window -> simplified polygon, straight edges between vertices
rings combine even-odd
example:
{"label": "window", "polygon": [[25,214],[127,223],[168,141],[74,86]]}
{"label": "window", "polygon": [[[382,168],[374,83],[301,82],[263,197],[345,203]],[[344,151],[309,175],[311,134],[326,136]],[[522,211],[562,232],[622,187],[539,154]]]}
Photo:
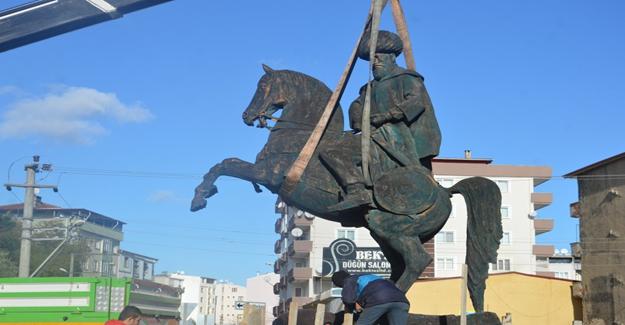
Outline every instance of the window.
{"label": "window", "polygon": [[509,192],[509,182],[506,180],[497,180],[495,181],[499,188],[501,192],[501,193],[505,193]]}
{"label": "window", "polygon": [[124,257],[124,267],[126,268],[130,268],[131,266],[131,262],[132,260],[128,257]]}
{"label": "window", "polygon": [[302,295],[302,291],[303,291],[301,287],[296,287],[295,290],[295,296],[297,297],[301,297]]}
{"label": "window", "polygon": [[501,244],[504,245],[510,245],[510,233],[508,232],[503,232],[503,235],[501,240]]}
{"label": "window", "polygon": [[436,178],[437,182],[442,186],[446,188],[452,187],[454,183],[453,179],[445,178]]}
{"label": "window", "polygon": [[440,271],[445,270],[454,270],[454,259],[451,257],[440,257],[436,259],[436,269]]}
{"label": "window", "polygon": [[235,286],[233,289],[232,287],[232,292],[237,292],[237,288]]}
{"label": "window", "polygon": [[569,277],[569,272],[554,272],[554,276],[557,278],[559,278],[568,279]]}
{"label": "window", "polygon": [[355,239],[355,230],[349,229],[337,229],[337,239],[342,238],[350,239],[350,240],[354,241]]}
{"label": "window", "polygon": [[502,206],[500,210],[501,211],[501,215],[502,219],[508,219],[510,218],[510,214],[509,207],[505,206]]}
{"label": "window", "polygon": [[496,263],[491,264],[491,267],[493,271],[510,271],[511,269],[511,264],[510,259],[498,259]]}
{"label": "window", "polygon": [[450,231],[440,231],[436,236],[436,242],[439,243],[453,243],[454,241],[454,232]]}
{"label": "window", "polygon": [[113,245],[111,240],[109,239],[105,239],[102,241],[103,251],[105,253],[111,253],[113,249]]}

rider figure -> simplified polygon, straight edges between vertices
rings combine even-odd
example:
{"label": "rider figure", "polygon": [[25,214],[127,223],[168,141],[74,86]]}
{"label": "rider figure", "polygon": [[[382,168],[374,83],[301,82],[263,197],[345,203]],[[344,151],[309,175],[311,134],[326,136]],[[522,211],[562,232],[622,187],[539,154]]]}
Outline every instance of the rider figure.
{"label": "rider figure", "polygon": [[[373,80],[371,86],[371,102],[370,121],[371,125],[370,174],[373,182],[387,171],[398,167],[420,165],[432,171],[432,158],[438,155],[441,141],[440,131],[429,96],[423,83],[423,77],[416,72],[399,67],[396,63],[396,57],[403,51],[403,44],[398,35],[387,31],[379,31],[375,60],[373,64]],[[369,205],[373,202],[361,169],[358,165],[361,159],[341,148],[324,150],[320,156],[333,173],[346,192],[344,200],[328,208],[334,212]],[[364,106],[366,91],[366,85],[361,88],[359,97],[351,105],[349,111],[351,128],[356,132],[361,131],[362,111]],[[369,60],[369,34],[366,34],[359,46],[357,55],[364,60]]]}

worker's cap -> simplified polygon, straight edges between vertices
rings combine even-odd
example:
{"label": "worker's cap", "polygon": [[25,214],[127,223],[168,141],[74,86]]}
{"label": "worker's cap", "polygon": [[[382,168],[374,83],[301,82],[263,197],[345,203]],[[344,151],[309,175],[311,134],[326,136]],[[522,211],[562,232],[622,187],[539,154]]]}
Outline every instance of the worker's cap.
{"label": "worker's cap", "polygon": [[332,281],[335,286],[340,287],[342,288],[344,283],[345,279],[351,275],[347,272],[343,270],[339,270],[332,275]]}
{"label": "worker's cap", "polygon": [[[376,48],[376,53],[394,54],[397,56],[402,53],[403,47],[403,42],[397,34],[387,31],[381,30],[378,33],[377,45]],[[369,60],[370,36],[372,35],[368,31],[363,37],[358,47],[357,53],[358,57],[362,59],[367,61]]]}

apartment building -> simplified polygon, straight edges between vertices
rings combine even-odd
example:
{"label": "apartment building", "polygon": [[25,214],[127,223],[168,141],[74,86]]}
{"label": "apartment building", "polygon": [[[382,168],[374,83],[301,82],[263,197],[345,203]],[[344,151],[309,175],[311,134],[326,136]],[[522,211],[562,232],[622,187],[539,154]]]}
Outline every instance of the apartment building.
{"label": "apartment building", "polygon": [[246,295],[246,288],[226,281],[220,281],[215,284],[214,289],[215,315],[215,325],[237,325],[243,320],[243,307],[241,303],[245,301]]}
{"label": "apartment building", "polygon": [[154,276],[154,282],[155,282],[178,288],[182,291],[180,309],[180,325],[215,325],[215,301],[214,297],[215,289],[215,279],[206,277],[199,276],[187,275],[183,272],[169,273],[165,272]]}
{"label": "apartment building", "polygon": [[[34,236],[46,237],[45,232],[38,231],[52,224],[63,227],[69,219],[84,221],[73,236],[84,241],[89,249],[83,260],[82,274],[73,274],[77,276],[95,277],[102,276],[116,276],[117,270],[118,255],[120,250],[120,244],[123,239],[123,230],[124,222],[87,209],[77,208],[63,208],[43,202],[38,196],[33,209],[33,232]],[[0,213],[5,213],[15,218],[21,218],[23,214],[23,204],[0,205]],[[63,233],[63,237],[67,234]]]}
{"label": "apartment building", "polygon": [[279,275],[273,273],[258,274],[255,276],[246,279],[246,303],[251,303],[255,305],[264,305],[264,324],[270,325],[274,319],[272,312],[272,307],[278,305],[279,301],[278,296],[273,293],[273,285],[280,280]]}
{"label": "apartment building", "polygon": [[[280,215],[273,226],[280,237],[275,243],[274,250],[278,257],[274,264],[274,272],[280,275],[280,281],[274,285],[274,293],[280,297],[280,302],[273,310],[274,316],[286,312],[291,301],[295,301],[300,305],[306,304],[332,288],[330,276],[337,269],[346,269],[353,273],[375,273],[383,275],[390,275],[390,266],[367,230],[362,228],[344,228],[337,223],[328,221],[286,205],[278,200],[275,211]],[[538,217],[538,211],[552,202],[552,194],[535,191],[536,187],[545,182],[551,177],[551,168],[540,166],[495,165],[490,159],[479,159],[468,156],[462,159],[439,158],[434,160],[433,169],[436,179],[443,187],[449,187],[463,179],[474,176],[484,176],[496,182],[502,193],[502,224],[504,232],[497,262],[490,266],[493,273],[514,271],[523,273],[554,276],[554,272],[549,269],[549,258],[554,256],[554,246],[536,244],[536,237],[553,229],[553,220]],[[437,278],[459,276],[466,252],[466,233],[467,213],[464,199],[458,194],[452,198],[453,211],[446,225],[434,239],[424,245],[429,254],[433,256],[433,263],[423,272],[422,277]],[[348,250],[351,259],[338,262],[339,249]]]}
{"label": "apartment building", "polygon": [[160,283],[179,288],[183,290],[181,299],[180,312],[181,316],[180,325],[235,325],[239,324],[243,316],[243,309],[239,307],[237,303],[245,301],[246,293],[246,288],[227,281],[222,281],[211,278],[191,275],[187,275],[182,272],[175,273],[163,273],[154,276],[154,281]]}
{"label": "apartment building", "polygon": [[154,258],[120,249],[117,255],[117,259],[116,263],[117,267],[116,277],[125,277],[143,280],[154,280],[154,266],[158,260]]}

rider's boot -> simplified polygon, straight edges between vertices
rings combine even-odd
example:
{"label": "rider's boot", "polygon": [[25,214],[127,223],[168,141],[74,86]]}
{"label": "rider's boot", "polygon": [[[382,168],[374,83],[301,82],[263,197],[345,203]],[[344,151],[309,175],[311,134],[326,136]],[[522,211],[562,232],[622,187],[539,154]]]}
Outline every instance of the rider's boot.
{"label": "rider's boot", "polygon": [[365,185],[362,183],[357,183],[353,184],[346,185],[346,195],[342,201],[336,204],[329,206],[328,209],[330,211],[340,211],[363,207],[371,205],[373,203],[372,198],[370,191],[366,189]]}

